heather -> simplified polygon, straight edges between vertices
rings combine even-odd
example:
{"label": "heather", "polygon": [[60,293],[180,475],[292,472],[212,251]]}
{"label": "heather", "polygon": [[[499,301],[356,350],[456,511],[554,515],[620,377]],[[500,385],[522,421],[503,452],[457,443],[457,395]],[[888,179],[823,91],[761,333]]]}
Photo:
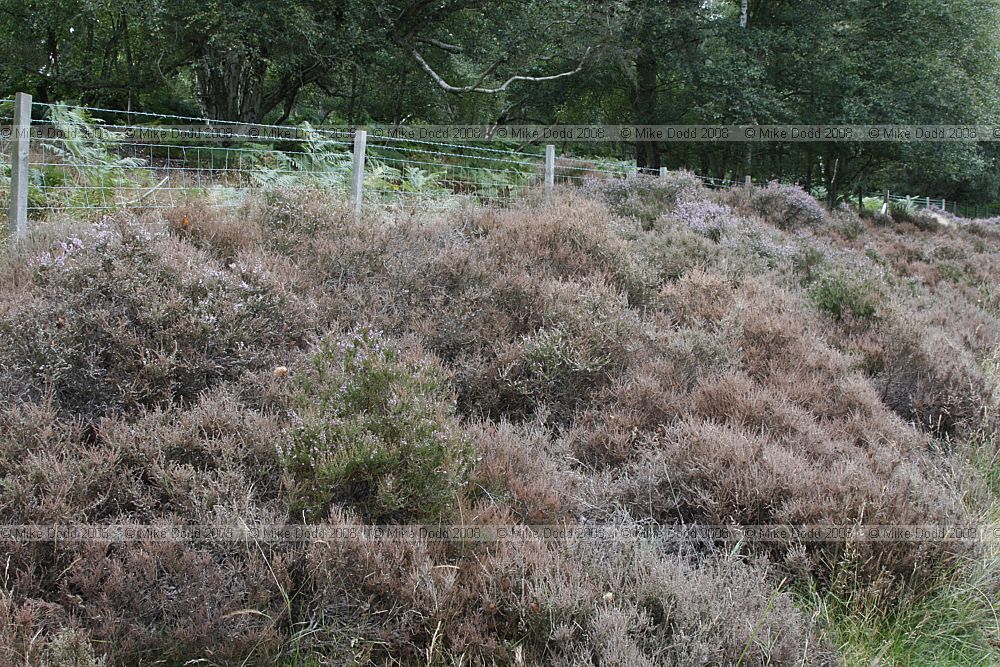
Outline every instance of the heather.
{"label": "heather", "polygon": [[495,543],[356,538],[323,542],[2,542],[0,652],[15,664],[180,664],[193,659],[216,664],[830,664],[935,655],[940,646],[884,619],[905,616],[940,633],[958,664],[991,664],[998,631],[987,604],[999,591],[994,555],[981,545],[955,542],[684,541],[684,526],[789,524],[906,525],[995,522],[1000,295],[997,238],[986,224],[864,220],[848,210],[827,211],[803,192],[782,186],[713,193],[684,175],[595,182],[582,191],[530,197],[508,209],[374,210],[357,222],[337,200],[275,189],[234,210],[197,203],[161,214],[121,215],[36,239],[0,263],[0,466],[2,523],[370,524],[604,525],[655,530],[651,538],[615,541],[545,539],[528,534]]}

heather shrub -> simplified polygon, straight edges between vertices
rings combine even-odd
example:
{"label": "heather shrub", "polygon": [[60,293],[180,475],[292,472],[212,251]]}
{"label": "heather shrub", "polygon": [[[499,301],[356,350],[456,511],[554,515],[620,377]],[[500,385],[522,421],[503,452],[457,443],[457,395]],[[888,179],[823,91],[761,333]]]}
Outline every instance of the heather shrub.
{"label": "heather shrub", "polygon": [[826,263],[826,257],[823,251],[819,248],[813,245],[806,245],[798,250],[792,259],[792,267],[795,273],[799,276],[801,284],[807,286],[813,284],[819,276]]}
{"label": "heather shrub", "polygon": [[842,236],[848,241],[856,241],[864,235],[866,228],[863,222],[859,219],[852,219],[842,223],[839,230]]}
{"label": "heather shrub", "polygon": [[479,422],[468,429],[477,457],[469,482],[470,501],[476,502],[477,515],[491,511],[509,516],[516,522],[539,525],[560,523],[573,517],[577,508],[576,488],[582,481],[581,476],[568,465],[571,455],[561,440],[552,438],[551,433],[537,425],[522,424]]}
{"label": "heather shrub", "polygon": [[467,464],[466,443],[451,418],[454,407],[441,371],[433,363],[399,347],[375,330],[357,329],[333,342],[329,337],[312,356],[310,367],[298,376],[297,418],[302,422],[292,430],[288,443],[282,447],[282,458],[292,480],[291,514],[312,520],[323,517],[334,503],[350,506],[365,520],[381,523],[439,519],[448,515],[465,478]]}
{"label": "heather shrub", "polygon": [[773,225],[786,230],[820,225],[828,221],[828,214],[818,201],[799,187],[772,182],[765,187],[752,190],[750,205],[755,212]]}
{"label": "heather shrub", "polygon": [[[75,629],[67,629],[56,632],[50,637],[43,638],[39,642],[37,637],[31,639],[35,641],[25,641],[22,653],[24,659],[23,664],[31,665],[35,664],[44,665],[64,665],[74,667],[105,667],[108,663],[105,656],[95,655],[95,648],[86,633]],[[12,659],[9,664],[16,664]]]}
{"label": "heather shrub", "polygon": [[664,285],[659,294],[658,305],[679,323],[684,326],[700,325],[707,328],[717,326],[732,308],[732,286],[725,276],[712,272],[695,269],[685,275],[675,282]]}
{"label": "heather shrub", "polygon": [[240,253],[252,248],[261,246],[265,240],[264,228],[251,218],[242,216],[225,209],[211,206],[203,200],[195,200],[184,205],[166,210],[164,214],[170,232],[227,263],[235,259]]}
{"label": "heather shrub", "polygon": [[939,229],[942,225],[939,223],[938,218],[929,211],[925,209],[920,209],[906,202],[891,202],[889,209],[889,213],[894,221],[900,223],[907,223],[923,231],[934,231]]}
{"label": "heather shrub", "polygon": [[820,277],[809,287],[809,295],[815,305],[820,311],[828,314],[838,321],[842,321],[848,316],[856,320],[869,321],[876,318],[880,309],[879,305],[882,296],[876,286],[869,281],[853,279],[841,273],[831,273]]}
{"label": "heather shrub", "polygon": [[772,230],[761,228],[748,230],[745,234],[723,236],[719,249],[719,268],[725,270],[728,275],[737,280],[747,279],[754,276],[765,275],[786,271],[795,247],[788,243]]}
{"label": "heather shrub", "polygon": [[560,327],[541,329],[527,342],[524,361],[526,392],[544,401],[560,404],[572,403],[573,397],[579,390],[580,385],[589,386],[605,369],[611,360],[596,348],[582,349],[575,346],[570,334]]}
{"label": "heather shrub", "polygon": [[[956,521],[964,515],[958,501],[935,481],[931,461],[912,449],[904,455],[890,445],[875,446],[827,431],[822,424],[778,395],[739,381],[721,380],[695,399],[695,411],[705,416],[687,419],[640,438],[617,486],[617,496],[634,513],[667,523],[718,525],[908,525]],[[895,581],[922,580],[963,548],[959,545],[902,543],[866,543],[857,582],[863,586],[888,573]],[[812,564],[816,577],[825,577],[826,558],[834,558],[847,544],[828,542],[808,544],[809,551],[822,556]],[[750,543],[750,549],[779,559],[794,542]],[[850,430],[870,428],[874,421],[868,420]]]}
{"label": "heather shrub", "polygon": [[250,370],[265,367],[289,349],[302,345],[308,337],[312,314],[294,295],[275,289],[267,273],[255,266],[237,263],[224,268],[184,243],[157,236],[123,221],[116,225],[105,224],[94,233],[63,242],[38,258],[34,274],[34,299],[29,303],[13,304],[0,322],[0,358],[10,371],[3,392],[9,397],[36,400],[50,394],[61,413],[93,421],[104,415],[194,400],[200,392]]}
{"label": "heather shrub", "polygon": [[547,664],[567,665],[590,664],[614,665],[707,664],[835,664],[829,646],[813,637],[811,624],[795,607],[789,594],[775,587],[774,576],[765,562],[708,556],[696,564],[681,556],[670,555],[673,545],[654,541],[571,542],[554,546],[549,557],[552,564],[540,569],[530,579],[529,594],[540,601],[546,619],[540,637],[548,640],[548,652],[538,657]]}
{"label": "heather shrub", "polygon": [[[729,664],[830,664],[829,648],[815,637],[815,628],[794,608],[790,595],[774,589],[773,576],[766,564],[709,556],[696,563],[671,554],[672,545],[658,542],[539,539],[524,535],[481,548],[459,568],[446,565],[440,544],[419,540],[374,541],[365,537],[311,546],[308,557],[312,609],[323,610],[315,638],[335,659],[377,663],[460,660],[474,664]],[[373,614],[366,606],[377,599],[384,613]],[[351,524],[351,519],[339,516],[330,519],[338,524]]]}
{"label": "heather shrub", "polygon": [[971,221],[967,221],[960,223],[965,230],[970,234],[985,240],[987,239],[995,241],[1000,239],[1000,224],[998,224],[998,218],[992,218],[988,219],[978,219]]}
{"label": "heather shrub", "polygon": [[626,368],[642,338],[642,329],[639,319],[620,295],[616,295],[601,280],[590,284],[555,282],[542,285],[541,326],[513,342],[505,342],[483,361],[465,365],[457,370],[456,378],[465,410],[474,411],[473,405],[488,416],[522,419],[542,409],[559,423],[565,423],[588,401],[594,390],[604,385]]}
{"label": "heather shrub", "polygon": [[280,243],[282,238],[315,234],[339,215],[346,215],[346,208],[336,200],[331,199],[320,191],[294,188],[273,188],[264,190],[261,198],[252,202],[246,213],[248,217],[255,215],[268,238]]}
{"label": "heather shrub", "polygon": [[658,224],[664,227],[662,232],[644,240],[644,251],[649,254],[649,260],[659,274],[660,282],[675,280],[695,268],[708,266],[719,255],[719,246],[710,239],[686,227],[666,227],[662,217]]}
{"label": "heather shrub", "polygon": [[664,321],[663,330],[670,330],[652,341],[625,373],[596,392],[587,409],[579,413],[566,432],[566,440],[573,453],[588,469],[599,470],[618,467],[635,455],[638,444],[645,436],[680,418],[689,408],[689,396],[702,377],[722,372],[733,365],[729,336],[724,330],[705,327],[701,321],[692,326],[679,328]]}
{"label": "heather shrub", "polygon": [[[935,434],[950,435],[977,428],[991,409],[996,410],[996,403],[992,399],[992,391],[979,366],[959,349],[954,338],[939,328],[924,328],[912,319],[896,317],[879,331],[879,344],[869,353],[868,368],[881,392],[886,405],[902,417]],[[914,337],[913,332],[916,327],[923,328],[923,335]]]}
{"label": "heather shrub", "polygon": [[[746,281],[732,288],[718,278],[693,274],[671,289],[667,308],[681,316],[680,322],[702,333],[716,329],[710,347],[703,339],[692,360],[659,349],[646,365],[634,366],[627,379],[604,390],[568,433],[577,458],[607,472],[610,496],[625,504],[633,514],[664,522],[749,525],[778,523],[835,524],[867,523],[902,524],[957,520],[964,515],[961,505],[934,473],[936,461],[925,454],[926,440],[896,418],[882,402],[878,388],[852,370],[852,360],[826,345],[816,333],[822,322],[810,316],[802,301],[762,281]],[[953,552],[956,546],[899,544],[873,546],[865,555],[867,582],[888,571],[898,580],[924,577]],[[765,552],[779,558],[787,544]],[[592,504],[607,507],[608,497]]]}
{"label": "heather shrub", "polygon": [[589,278],[598,274],[627,294],[631,302],[640,305],[655,292],[658,280],[655,267],[642,254],[636,253],[630,237],[639,231],[634,223],[624,222],[609,213],[605,206],[578,196],[564,195],[546,202],[543,208],[520,208],[500,217],[487,213],[482,215],[480,231],[485,234],[482,240],[492,260],[507,273],[515,267],[531,274],[569,279]]}
{"label": "heather shrub", "polygon": [[[274,525],[291,519],[345,528],[371,522],[456,522],[470,528],[519,524],[608,524],[640,539],[563,541],[540,536],[477,543],[355,534],[328,541],[271,544],[226,541],[81,543],[5,542],[0,574],[0,658],[101,663],[358,664],[829,664],[826,632],[793,606],[782,578],[839,596],[869,595],[891,608],[906,586],[920,591],[966,547],[942,542],[740,542],[675,540],[672,524],[832,524],[841,526],[951,524],[969,520],[964,500],[990,498],[995,460],[997,309],[995,239],[958,228],[925,235],[906,225],[867,228],[862,249],[845,231],[848,213],[789,232],[770,226],[743,189],[705,197],[699,187],[655,194],[656,182],[620,185],[649,224],[616,218],[613,204],[568,194],[538,197],[505,210],[455,209],[444,215],[403,208],[354,219],[341,205],[291,193],[267,193],[229,214],[195,204],[166,214],[168,234],[148,234],[135,221],[48,243],[43,259],[0,255],[0,355],[8,404],[0,415],[0,523],[69,523]],[[848,560],[855,565],[845,581],[837,571]],[[335,332],[310,348],[316,331]]]}
{"label": "heather shrub", "polygon": [[[203,396],[193,408],[155,410],[131,420],[103,418],[95,428],[59,417],[51,405],[20,405],[0,412],[0,483],[6,491],[0,505],[0,522],[7,524],[207,524],[229,529],[244,523],[274,525],[284,519],[278,499],[281,475],[274,443],[284,426],[279,418],[247,404],[232,387],[223,387]],[[24,655],[60,655],[71,648],[85,656],[87,649],[82,637],[90,637],[93,661],[109,664],[134,664],[158,660],[181,662],[201,657],[226,662],[278,654],[285,603],[282,591],[292,588],[286,546],[275,549],[234,543],[137,540],[109,543],[98,541],[21,542],[5,541],[3,586],[12,591],[8,603],[14,630],[26,641],[0,638],[0,642]],[[61,637],[60,628],[79,630],[74,637]]]}
{"label": "heather shrub", "polygon": [[864,209],[857,211],[844,201],[831,212],[832,219],[837,223],[837,231],[844,240],[851,242],[856,241],[866,233],[867,229],[863,221],[862,216]]}
{"label": "heather shrub", "polygon": [[642,175],[638,175],[632,178],[594,181],[588,183],[588,190],[599,199],[607,203],[613,212],[620,216],[637,220],[648,228],[662,215],[671,212],[679,202],[703,200],[707,198],[707,192],[700,180],[693,173],[682,171],[669,173],[666,178]]}
{"label": "heather shrub", "polygon": [[890,214],[878,211],[871,214],[871,219],[874,224],[879,227],[888,227],[892,225],[894,221]]}
{"label": "heather shrub", "polygon": [[748,234],[754,229],[749,222],[736,216],[732,210],[721,204],[706,200],[682,200],[677,203],[673,210],[671,215],[685,226],[717,243],[721,241],[723,237],[732,234]]}

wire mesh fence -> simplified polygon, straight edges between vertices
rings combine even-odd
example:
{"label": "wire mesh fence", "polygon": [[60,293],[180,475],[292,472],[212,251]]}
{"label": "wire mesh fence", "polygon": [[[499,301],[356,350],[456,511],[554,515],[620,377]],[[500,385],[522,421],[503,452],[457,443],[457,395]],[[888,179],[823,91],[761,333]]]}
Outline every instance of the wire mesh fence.
{"label": "wire mesh fence", "polygon": [[[96,108],[34,103],[32,107],[32,138],[30,156],[29,215],[36,217],[48,212],[101,210],[119,208],[163,208],[176,206],[193,197],[206,197],[218,204],[238,204],[252,191],[272,187],[351,193],[353,132],[299,126],[251,125],[173,115],[157,115]],[[534,153],[477,146],[386,137],[367,138],[362,195],[366,204],[400,201],[449,207],[464,197],[484,205],[503,206],[544,182],[545,157]],[[622,170],[602,168],[587,161],[560,157],[556,159],[554,183],[578,184],[594,176],[613,177]],[[11,124],[10,113],[0,117],[0,124]],[[183,121],[186,126],[164,125]]]}
{"label": "wire mesh fence", "polygon": [[[10,161],[11,151],[11,138],[4,133],[0,133],[0,211],[6,212],[9,208],[11,167]],[[11,126],[13,119],[13,99],[0,99],[0,127]]]}
{"label": "wire mesh fence", "polygon": [[907,195],[901,195],[890,193],[888,198],[890,205],[894,203],[901,204],[909,208],[932,208],[945,209],[947,205],[946,200],[942,199],[933,199],[929,197],[923,197]]}
{"label": "wire mesh fence", "polygon": [[[31,106],[32,131],[29,158],[27,208],[29,217],[39,218],[55,212],[102,211],[121,208],[151,209],[176,207],[193,198],[206,198],[218,205],[238,205],[250,194],[266,187],[340,193],[357,199],[357,185],[352,186],[355,132],[338,129],[243,123],[186,116],[34,102]],[[634,177],[637,170],[626,163],[556,156],[547,180],[545,155],[525,150],[369,135],[365,146],[361,198],[364,205],[400,202],[425,207],[452,207],[467,199],[486,206],[506,206],[532,189],[555,185],[582,185],[589,180]],[[10,200],[10,131],[0,135],[0,205],[5,211]],[[946,207],[944,200],[891,194],[890,203],[911,208]],[[6,130],[13,125],[13,99],[0,99],[0,126]],[[726,178],[698,176],[707,188],[719,189],[745,185]]]}

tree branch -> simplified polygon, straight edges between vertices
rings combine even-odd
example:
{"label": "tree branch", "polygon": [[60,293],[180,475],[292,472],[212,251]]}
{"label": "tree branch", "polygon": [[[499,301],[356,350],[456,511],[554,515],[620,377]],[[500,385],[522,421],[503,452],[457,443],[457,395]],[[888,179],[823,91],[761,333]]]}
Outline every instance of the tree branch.
{"label": "tree branch", "polygon": [[417,41],[424,43],[453,54],[459,54],[464,53],[465,50],[462,46],[450,44],[444,42],[433,38],[425,37],[420,37]]}
{"label": "tree branch", "polygon": [[447,92],[456,93],[467,93],[471,92],[489,94],[495,94],[505,91],[513,83],[517,81],[540,82],[555,80],[575,75],[582,70],[591,51],[590,46],[575,69],[557,74],[537,77],[521,75],[512,76],[499,86],[492,88],[479,87],[482,78],[475,84],[468,86],[453,86],[446,81],[429,65],[416,48],[411,46],[410,53],[422,68],[435,82],[440,87]]}

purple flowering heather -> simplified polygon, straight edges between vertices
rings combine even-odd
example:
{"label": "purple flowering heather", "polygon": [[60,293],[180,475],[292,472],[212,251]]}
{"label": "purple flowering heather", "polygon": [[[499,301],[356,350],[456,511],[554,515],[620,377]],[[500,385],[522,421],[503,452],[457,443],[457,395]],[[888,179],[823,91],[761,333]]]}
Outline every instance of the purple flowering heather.
{"label": "purple flowering heather", "polygon": [[781,184],[777,182],[771,182],[766,187],[754,191],[752,195],[752,205],[755,211],[777,226],[783,229],[790,229],[821,224],[828,220],[828,213],[817,200],[798,186]]}
{"label": "purple flowering heather", "polygon": [[704,201],[685,200],[678,202],[674,210],[673,216],[691,230],[717,241],[723,237],[732,233],[745,234],[755,231],[754,225],[748,221],[737,216],[729,207],[710,201]]}

